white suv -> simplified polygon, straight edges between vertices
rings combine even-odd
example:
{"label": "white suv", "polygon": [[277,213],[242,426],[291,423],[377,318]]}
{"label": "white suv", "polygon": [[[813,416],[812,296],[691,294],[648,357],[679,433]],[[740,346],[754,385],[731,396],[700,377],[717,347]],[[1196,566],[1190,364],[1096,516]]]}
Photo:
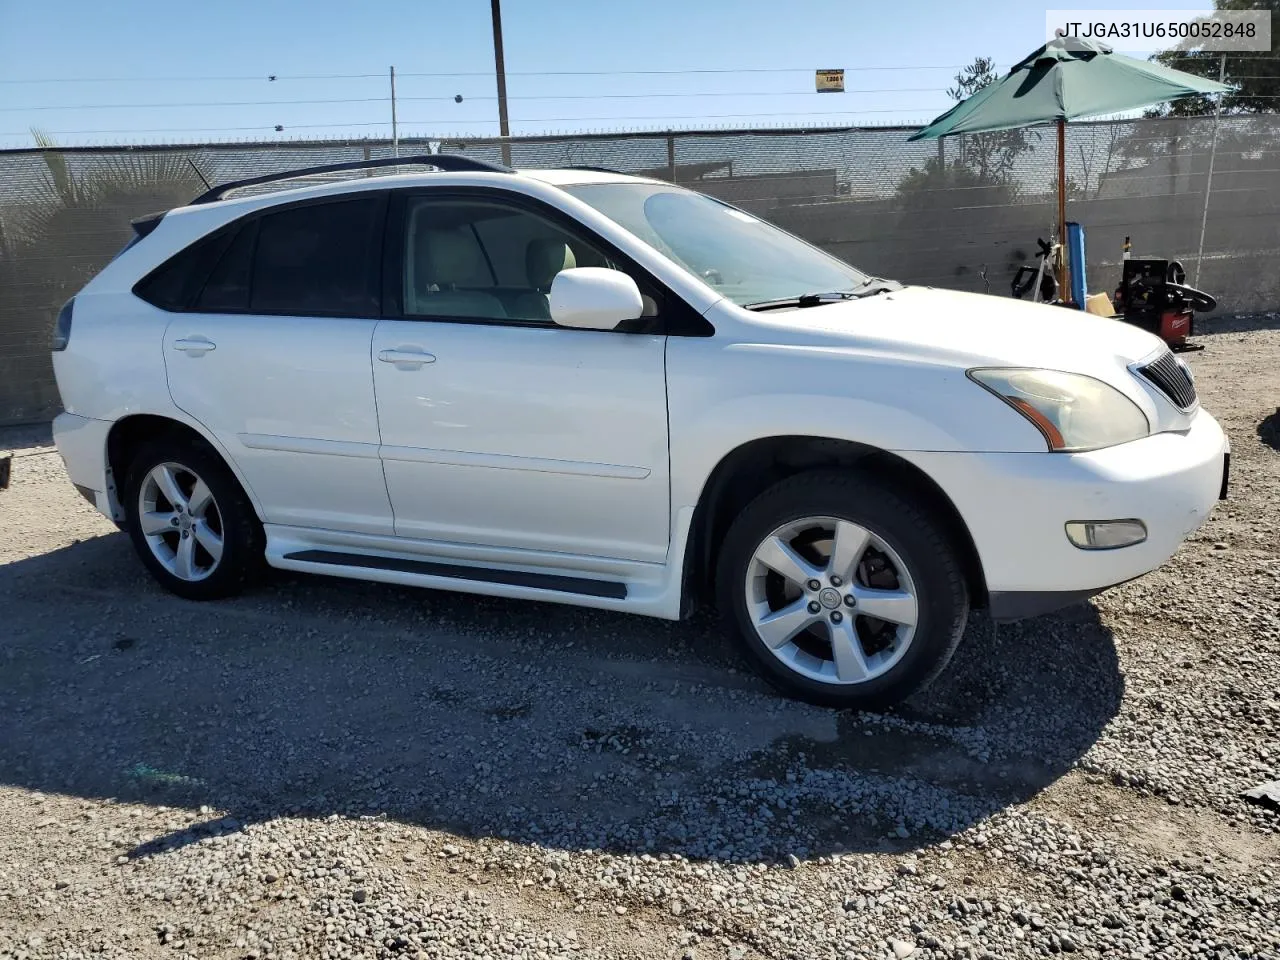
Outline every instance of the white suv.
{"label": "white suv", "polygon": [[1038,614],[1138,576],[1165,562],[1225,492],[1228,445],[1219,424],[1199,407],[1190,373],[1154,336],[1118,321],[991,297],[909,287],[869,276],[743,211],[669,183],[586,169],[515,171],[463,157],[436,156],[295,171],[292,175],[417,161],[417,173],[352,178],[251,196],[243,191],[272,177],[229,184],[137,227],[138,237],[62,310],[53,355],[64,406],[54,433],[71,479],[102,512],[127,529],[145,565],[166,588],[195,601],[236,593],[264,559],[270,567],[677,618],[712,598],[765,675],[793,695],[829,705],[885,705],[910,694],[946,666],[973,606],[1004,620]]}

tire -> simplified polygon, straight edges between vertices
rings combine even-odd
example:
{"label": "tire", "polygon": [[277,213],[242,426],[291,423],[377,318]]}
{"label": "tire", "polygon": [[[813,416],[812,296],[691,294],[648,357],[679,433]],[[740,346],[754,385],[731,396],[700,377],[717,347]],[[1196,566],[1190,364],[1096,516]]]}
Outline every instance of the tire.
{"label": "tire", "polygon": [[[765,677],[789,696],[823,706],[878,709],[894,705],[925,686],[945,669],[964,632],[969,603],[965,577],[946,529],[916,502],[868,476],[849,471],[813,471],[789,478],[764,491],[741,512],[728,531],[717,562],[716,583],[719,611]],[[872,617],[870,610],[914,624]]]}
{"label": "tire", "polygon": [[[180,437],[168,437],[147,442],[137,453],[128,469],[125,487],[126,529],[144,565],[167,590],[186,599],[204,601],[237,595],[262,565],[265,536],[254,508],[233,474],[213,449],[203,442]],[[170,498],[183,501],[175,505]]]}

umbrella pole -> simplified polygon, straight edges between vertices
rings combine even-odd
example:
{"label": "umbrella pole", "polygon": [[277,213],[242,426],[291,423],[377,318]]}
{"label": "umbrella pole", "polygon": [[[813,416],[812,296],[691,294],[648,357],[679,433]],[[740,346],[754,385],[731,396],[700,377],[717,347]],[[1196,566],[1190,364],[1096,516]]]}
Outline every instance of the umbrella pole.
{"label": "umbrella pole", "polygon": [[1058,224],[1061,268],[1058,276],[1060,296],[1064,303],[1069,301],[1069,266],[1067,257],[1065,209],[1066,197],[1065,168],[1065,120],[1060,118],[1057,123],[1058,197]]}

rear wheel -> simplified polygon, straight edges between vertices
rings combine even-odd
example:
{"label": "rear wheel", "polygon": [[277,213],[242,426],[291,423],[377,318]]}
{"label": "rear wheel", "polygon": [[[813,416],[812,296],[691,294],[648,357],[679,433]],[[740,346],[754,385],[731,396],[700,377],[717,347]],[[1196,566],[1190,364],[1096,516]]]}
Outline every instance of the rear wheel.
{"label": "rear wheel", "polygon": [[154,577],[169,590],[187,599],[204,600],[229,596],[239,592],[261,560],[264,538],[258,518],[234,476],[217,455],[204,444],[176,439],[156,441],[145,445],[135,457],[129,470],[126,493],[127,528],[138,554]]}
{"label": "rear wheel", "polygon": [[819,704],[844,707],[884,707],[899,701],[930,682],[947,664],[962,635],[968,609],[968,597],[960,565],[942,526],[918,505],[868,478],[853,473],[813,472],[786,480],[764,492],[743,511],[727,534],[716,573],[720,609],[766,677],[789,694]]}

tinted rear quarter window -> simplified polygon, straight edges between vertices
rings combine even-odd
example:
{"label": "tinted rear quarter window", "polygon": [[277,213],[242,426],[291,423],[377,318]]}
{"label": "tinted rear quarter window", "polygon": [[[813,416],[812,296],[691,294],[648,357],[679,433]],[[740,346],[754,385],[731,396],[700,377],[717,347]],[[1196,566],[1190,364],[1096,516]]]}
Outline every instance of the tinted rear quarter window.
{"label": "tinted rear quarter window", "polygon": [[171,258],[139,282],[134,288],[134,292],[149,303],[167,310],[180,310],[190,304],[233,239],[234,232],[223,232],[196,242]]}
{"label": "tinted rear quarter window", "polygon": [[248,309],[253,251],[258,226],[256,221],[244,225],[238,230],[210,274],[195,303],[195,309],[203,312],[242,311]]}
{"label": "tinted rear quarter window", "polygon": [[252,312],[326,315],[376,316],[378,312],[375,278],[375,261],[380,253],[380,198],[372,197],[297,207],[264,216],[260,219],[252,270],[252,289],[248,306]]}

